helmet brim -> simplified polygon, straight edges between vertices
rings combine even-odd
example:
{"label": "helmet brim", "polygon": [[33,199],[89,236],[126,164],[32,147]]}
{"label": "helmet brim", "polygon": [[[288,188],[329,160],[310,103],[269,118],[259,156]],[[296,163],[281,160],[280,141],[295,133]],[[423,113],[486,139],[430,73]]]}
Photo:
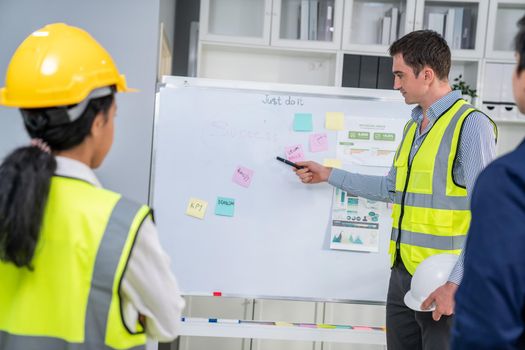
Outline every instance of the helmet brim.
{"label": "helmet brim", "polygon": [[408,291],[405,295],[404,300],[405,304],[411,309],[415,311],[424,312],[430,312],[435,310],[435,305],[432,305],[431,309],[422,310],[421,307],[422,302],[418,300],[417,300],[412,296],[411,291]]}

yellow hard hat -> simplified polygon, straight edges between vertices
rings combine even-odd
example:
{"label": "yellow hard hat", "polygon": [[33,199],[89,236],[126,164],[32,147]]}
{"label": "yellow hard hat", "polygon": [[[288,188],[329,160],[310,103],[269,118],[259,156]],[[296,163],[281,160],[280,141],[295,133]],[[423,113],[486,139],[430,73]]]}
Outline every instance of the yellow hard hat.
{"label": "yellow hard hat", "polygon": [[0,105],[23,108],[35,108],[65,106],[79,103],[88,97],[89,93],[98,88],[115,85],[118,92],[129,92],[134,90],[127,87],[124,75],[119,73],[110,55],[92,36],[82,29],[61,23],[54,23],[34,32],[22,42],[14,54],[7,69],[5,87],[0,89]]}

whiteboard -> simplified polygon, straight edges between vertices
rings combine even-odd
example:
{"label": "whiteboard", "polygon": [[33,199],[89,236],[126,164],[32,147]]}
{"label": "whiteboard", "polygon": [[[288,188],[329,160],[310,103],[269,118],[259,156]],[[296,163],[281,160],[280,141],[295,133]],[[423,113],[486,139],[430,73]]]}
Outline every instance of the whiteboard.
{"label": "whiteboard", "polygon": [[[385,226],[380,235],[379,253],[340,251],[330,249],[330,221],[333,187],[328,184],[303,185],[288,166],[275,160],[275,156],[284,156],[284,147],[302,143],[306,158],[320,162],[327,158],[336,158],[336,131],[324,130],[325,112],[344,112],[346,117],[393,118],[404,124],[410,115],[410,107],[405,105],[398,92],[272,84],[231,82],[192,78],[166,77],[157,95],[151,202],[155,212],[161,243],[170,256],[173,269],[183,292],[188,295],[208,295],[217,291],[224,295],[319,300],[341,300],[385,302],[389,276],[388,247],[390,228]],[[293,132],[294,113],[311,113],[313,117],[313,132],[327,132],[330,146],[327,152],[309,153],[307,132]],[[207,201],[208,207],[204,219],[185,215],[190,197]],[[217,197],[235,198],[234,217],[214,215]],[[231,181],[238,165],[254,170],[253,178],[248,189]]]}

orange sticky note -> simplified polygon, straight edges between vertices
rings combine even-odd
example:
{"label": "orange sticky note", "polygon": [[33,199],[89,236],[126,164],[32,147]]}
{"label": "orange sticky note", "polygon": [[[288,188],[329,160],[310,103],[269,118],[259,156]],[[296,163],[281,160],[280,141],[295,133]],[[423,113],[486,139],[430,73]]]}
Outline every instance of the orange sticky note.
{"label": "orange sticky note", "polygon": [[329,130],[343,130],[345,126],[344,119],[344,113],[340,112],[327,112],[325,116],[325,128]]}

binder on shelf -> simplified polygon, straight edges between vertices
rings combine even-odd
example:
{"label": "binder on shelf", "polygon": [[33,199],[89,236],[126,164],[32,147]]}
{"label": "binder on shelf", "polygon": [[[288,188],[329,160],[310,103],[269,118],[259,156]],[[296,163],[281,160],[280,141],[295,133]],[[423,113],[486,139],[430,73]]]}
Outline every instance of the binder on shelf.
{"label": "binder on shelf", "polygon": [[309,25],[308,39],[311,40],[317,40],[317,30],[318,12],[318,8],[319,4],[317,0],[310,0],[309,5],[309,20],[308,27]]}
{"label": "binder on shelf", "polygon": [[371,88],[375,89],[377,86],[377,80],[379,60],[379,56],[366,56],[362,55],[361,58],[361,62],[358,87],[363,88]]}
{"label": "binder on shelf", "polygon": [[334,0],[319,0],[318,13],[317,37],[317,41],[318,40],[322,41],[332,41],[333,25],[333,16]]}
{"label": "binder on shelf", "polygon": [[463,8],[455,8],[454,11],[454,26],[453,33],[452,48],[455,49],[461,49],[462,27],[463,29]]}
{"label": "binder on shelf", "polygon": [[400,11],[398,27],[397,38],[398,38],[402,37],[405,33],[406,14],[406,11]]}
{"label": "binder on shelf", "polygon": [[303,40],[308,40],[309,32],[309,27],[308,29],[309,21],[309,0],[302,0],[300,8],[301,12],[300,21],[300,39]]}
{"label": "binder on shelf", "polygon": [[472,27],[475,26],[474,14],[471,8],[466,7],[464,8],[463,21],[462,33],[461,44],[461,49],[474,49],[474,40],[473,36],[475,32],[475,28]]}
{"label": "binder on shelf", "polygon": [[385,13],[386,17],[390,17],[391,21],[390,28],[389,40],[388,44],[390,44],[394,42],[397,38],[398,20],[399,15],[399,11],[397,7],[393,7]]}
{"label": "binder on shelf", "polygon": [[300,2],[294,1],[287,1],[283,3],[283,8],[282,15],[286,17],[281,19],[281,37],[287,39],[299,39],[300,15]]}
{"label": "binder on shelf", "polygon": [[453,48],[454,31],[455,17],[455,9],[452,8],[447,11],[445,23],[445,39],[450,47]]}
{"label": "binder on shelf", "polygon": [[381,17],[379,23],[380,24],[379,29],[379,43],[382,45],[388,45],[390,41],[391,20],[391,19],[392,18],[384,16],[386,17]]}
{"label": "binder on shelf", "polygon": [[430,12],[428,18],[428,28],[429,30],[433,30],[440,34],[441,35],[443,35],[444,24],[445,14],[441,13]]}

